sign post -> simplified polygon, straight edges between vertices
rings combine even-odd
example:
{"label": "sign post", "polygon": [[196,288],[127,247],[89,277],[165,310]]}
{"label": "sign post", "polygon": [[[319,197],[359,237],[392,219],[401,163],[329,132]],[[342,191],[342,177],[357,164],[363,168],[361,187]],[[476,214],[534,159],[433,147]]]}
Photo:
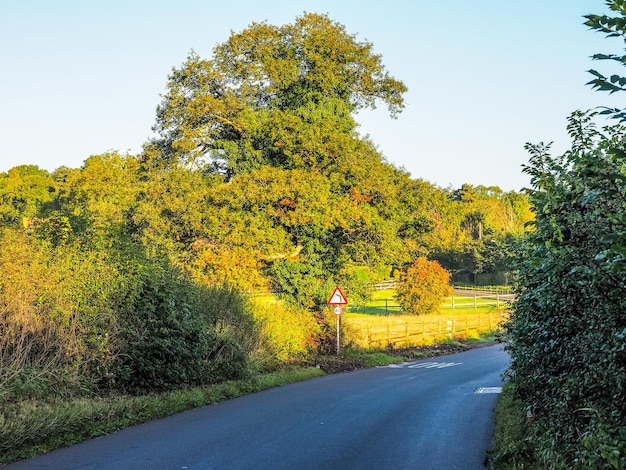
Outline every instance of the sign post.
{"label": "sign post", "polygon": [[336,341],[337,339],[336,348],[337,354],[341,353],[340,352],[340,335],[341,323],[342,305],[347,305],[348,303],[347,299],[338,286],[334,290],[332,294],[327,303],[331,306],[334,306],[334,312],[336,316],[336,328],[337,326]]}

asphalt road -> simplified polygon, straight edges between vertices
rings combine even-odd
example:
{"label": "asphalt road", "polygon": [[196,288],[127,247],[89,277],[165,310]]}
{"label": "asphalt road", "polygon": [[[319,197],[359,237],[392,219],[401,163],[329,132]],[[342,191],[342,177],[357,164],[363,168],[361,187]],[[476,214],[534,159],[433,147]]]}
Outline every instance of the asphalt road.
{"label": "asphalt road", "polygon": [[329,376],[289,385],[175,415],[28,460],[5,466],[7,470],[32,469],[91,469],[95,470],[156,469],[342,469],[423,469],[482,469],[486,450],[490,449],[493,426],[493,410],[497,397],[497,393],[476,393],[476,389],[501,386],[501,374],[508,365],[508,355],[497,345],[432,359]]}

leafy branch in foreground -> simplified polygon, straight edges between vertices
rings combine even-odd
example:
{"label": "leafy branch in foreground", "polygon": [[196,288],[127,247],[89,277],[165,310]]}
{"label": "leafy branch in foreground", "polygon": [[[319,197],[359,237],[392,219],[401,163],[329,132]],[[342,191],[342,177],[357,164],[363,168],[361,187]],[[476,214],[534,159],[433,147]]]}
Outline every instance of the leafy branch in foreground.
{"label": "leafy branch in foreground", "polygon": [[[618,13],[618,16],[600,15],[591,14],[585,16],[586,20],[584,24],[597,32],[603,33],[609,38],[619,38],[626,43],[626,1],[622,0],[608,0],[606,3],[610,10]],[[617,92],[626,91],[626,78],[618,74],[604,75],[593,68],[587,71],[595,77],[587,83],[595,90],[608,92],[612,94]],[[610,61],[622,67],[626,67],[626,55],[597,53],[592,56],[592,60]],[[612,107],[601,107],[600,114],[608,116],[621,122],[626,121],[626,110]]]}

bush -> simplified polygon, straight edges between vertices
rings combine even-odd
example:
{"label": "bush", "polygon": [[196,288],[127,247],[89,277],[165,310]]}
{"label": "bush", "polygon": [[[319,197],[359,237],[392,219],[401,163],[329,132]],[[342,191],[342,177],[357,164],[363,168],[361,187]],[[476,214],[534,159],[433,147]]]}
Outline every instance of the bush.
{"label": "bush", "polygon": [[314,317],[309,311],[288,306],[283,303],[270,300],[257,300],[253,307],[255,317],[259,323],[262,337],[261,349],[257,355],[262,361],[272,363],[278,361],[284,361],[303,358],[308,352],[319,329]]}
{"label": "bush", "polygon": [[624,346],[626,339],[626,321],[624,296],[626,264],[626,171],[626,155],[617,144],[626,138],[626,129],[620,126],[609,128],[602,133],[595,130],[589,114],[575,113],[570,118],[569,129],[574,142],[571,151],[558,158],[550,157],[544,146],[529,146],[532,156],[526,171],[531,175],[535,189],[529,193],[536,213],[535,230],[529,238],[519,266],[519,282],[513,316],[506,327],[512,361],[510,376],[515,385],[516,397],[532,410],[534,416],[531,437],[537,460],[548,468],[623,468],[626,461],[626,354]]}
{"label": "bush", "polygon": [[437,261],[430,261],[425,258],[419,258],[401,274],[396,296],[399,303],[405,311],[415,314],[426,314],[437,310],[446,296],[452,295],[454,289],[449,285],[450,279],[450,275],[446,270],[441,267]]}
{"label": "bush", "polygon": [[16,395],[24,398],[51,395],[91,392],[97,387],[112,358],[112,345],[115,340],[117,324],[116,316],[120,291],[125,288],[118,265],[102,254],[77,242],[55,245],[36,239],[21,231],[9,229],[0,233],[0,367],[0,396],[5,397]]}
{"label": "bush", "polygon": [[138,274],[136,291],[131,293],[132,297],[128,310],[120,313],[120,346],[113,370],[115,386],[132,391],[151,389],[163,390],[177,385],[202,383],[206,378],[206,367],[207,353],[210,349],[210,337],[208,333],[208,326],[193,308],[193,287],[178,271],[164,264],[150,264]]}
{"label": "bush", "polygon": [[196,298],[194,307],[197,313],[220,340],[236,344],[247,357],[258,349],[260,340],[260,328],[252,312],[252,308],[246,296],[240,290],[227,286],[196,286]]}

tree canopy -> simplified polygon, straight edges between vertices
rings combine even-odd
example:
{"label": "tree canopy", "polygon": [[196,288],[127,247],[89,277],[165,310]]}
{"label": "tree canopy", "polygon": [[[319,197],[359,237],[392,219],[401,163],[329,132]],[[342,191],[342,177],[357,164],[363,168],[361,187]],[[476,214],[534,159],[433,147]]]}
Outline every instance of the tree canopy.
{"label": "tree canopy", "polygon": [[342,26],[323,15],[307,13],[296,19],[295,23],[278,27],[263,23],[254,23],[240,33],[233,33],[225,43],[215,46],[213,60],[205,60],[192,52],[181,67],[173,70],[168,83],[168,89],[158,110],[154,129],[159,136],[149,145],[158,149],[155,158],[168,164],[209,164],[230,176],[265,164],[286,168],[313,168],[328,174],[336,167],[333,163],[344,150],[343,144],[350,141],[357,126],[352,113],[365,107],[375,107],[378,102],[386,104],[392,116],[402,111],[405,85],[388,74],[382,64],[382,57],[374,53],[372,44],[359,41]]}

